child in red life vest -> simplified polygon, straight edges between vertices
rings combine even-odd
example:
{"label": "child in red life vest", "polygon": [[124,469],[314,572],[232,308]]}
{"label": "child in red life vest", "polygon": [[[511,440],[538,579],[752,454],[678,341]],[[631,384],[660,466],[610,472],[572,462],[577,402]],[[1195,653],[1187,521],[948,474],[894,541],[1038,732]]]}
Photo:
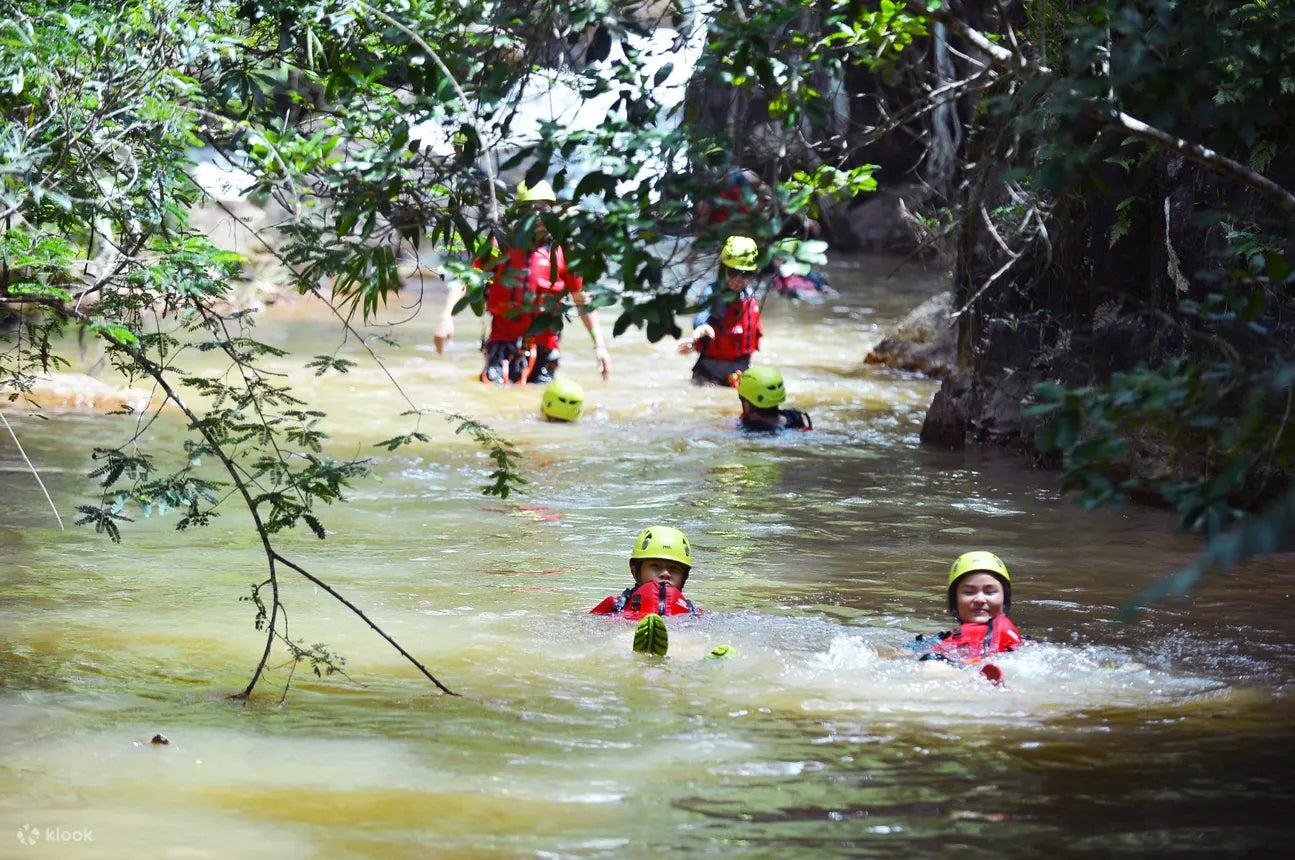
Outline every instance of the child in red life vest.
{"label": "child in red life vest", "polygon": [[691,550],[687,537],[677,529],[664,526],[651,526],[640,531],[631,552],[629,566],[635,583],[619,595],[609,596],[591,610],[591,614],[614,614],[630,620],[639,620],[651,615],[665,616],[685,614],[698,614],[698,610],[682,593],[692,565]]}
{"label": "child in red life vest", "polygon": [[719,280],[705,289],[699,298],[700,309],[693,319],[694,328],[691,339],[680,344],[679,353],[697,352],[700,356],[692,368],[692,382],[736,386],[738,373],[750,367],[752,355],[758,350],[762,333],[759,302],[755,294],[759,279],[759,250],[755,240],[744,236],[731,236],[724,245],[720,257],[722,268]]}
{"label": "child in red life vest", "polygon": [[[951,567],[948,579],[948,599],[950,611],[960,623],[954,631],[939,634],[938,639],[930,643],[922,637],[918,637],[922,652],[921,660],[940,660],[962,666],[978,663],[989,656],[1014,650],[1022,644],[1023,638],[1006,614],[1010,608],[1011,580],[1006,566],[995,554],[985,551],[972,551],[960,555]],[[986,676],[996,683],[1002,678],[996,667],[986,666]]]}

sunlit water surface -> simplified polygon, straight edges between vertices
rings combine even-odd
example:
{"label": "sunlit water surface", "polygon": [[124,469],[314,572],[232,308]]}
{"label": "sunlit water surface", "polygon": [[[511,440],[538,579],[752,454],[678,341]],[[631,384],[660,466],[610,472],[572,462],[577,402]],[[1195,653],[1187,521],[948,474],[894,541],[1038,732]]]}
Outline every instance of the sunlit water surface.
{"label": "sunlit water surface", "polygon": [[[478,384],[480,322],[466,314],[446,356],[435,355],[429,334],[443,291],[434,287],[415,316],[390,330],[401,346],[372,342],[403,393],[320,311],[275,311],[256,333],[291,354],[277,363],[327,420],[333,457],[371,456],[375,475],[322,515],[329,537],[280,536],[284,553],[340,590],[458,694],[445,697],[344,607],[291,573],[283,578],[291,639],[344,655],[346,675],[317,679],[305,665],[292,672],[281,648],[249,705],[225,698],[245,685],[265,643],[243,598],[267,570],[245,513],[231,502],[210,528],[175,532],[175,516],[136,520],[118,546],[82,527],[61,531],[11,439],[0,438],[0,674],[0,857],[644,857],[652,855],[915,857],[953,849],[972,856],[1283,856],[1292,830],[1292,705],[1285,689],[1295,668],[1289,558],[1265,561],[1125,623],[1119,613],[1138,591],[1194,554],[1163,511],[1081,514],[1058,497],[1055,477],[988,454],[923,451],[916,436],[935,382],[861,364],[882,331],[937,288],[936,279],[907,272],[888,280],[892,260],[837,260],[828,272],[841,294],[813,304],[769,299],[763,360],[784,370],[792,404],[813,413],[815,432],[771,437],[736,433],[734,392],[688,385],[689,360],[633,331],[613,342],[613,380],[599,382],[582,328],[567,332],[563,373],[586,388],[586,418],[574,426],[539,420],[539,389]],[[904,649],[914,635],[946,628],[943,588],[949,560],[970,547],[998,550],[1014,573],[1014,620],[1045,644],[1002,659],[1008,684],[998,689],[972,675],[930,676]],[[691,536],[698,560],[687,590],[705,615],[671,623],[671,656],[662,662],[631,653],[631,625],[584,613],[628,582],[626,555],[636,531],[650,523],[676,524]],[[93,496],[88,449],[125,439],[134,419],[53,412],[42,422],[11,407],[6,413],[67,521]],[[525,456],[526,492],[504,501],[480,495],[491,461],[453,422],[423,418],[430,442],[389,453],[372,443],[414,429],[406,397],[416,406],[471,414],[515,441]],[[315,377],[304,362],[334,350],[361,363],[351,374]],[[178,438],[174,414],[150,428],[159,444]],[[182,362],[192,371],[220,370],[196,352]],[[735,658],[702,659],[717,644],[733,645]]]}

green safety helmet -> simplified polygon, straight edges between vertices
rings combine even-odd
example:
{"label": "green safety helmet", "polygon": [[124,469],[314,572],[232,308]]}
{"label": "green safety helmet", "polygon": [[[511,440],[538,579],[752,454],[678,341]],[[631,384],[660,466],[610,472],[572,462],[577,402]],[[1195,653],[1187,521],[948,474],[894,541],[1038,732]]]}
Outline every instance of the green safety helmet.
{"label": "green safety helmet", "polygon": [[982,572],[992,574],[1000,580],[1004,589],[1004,613],[1010,608],[1011,588],[1011,580],[1006,566],[996,554],[986,551],[971,551],[962,554],[954,561],[950,569],[948,580],[948,596],[950,611],[957,617],[955,585],[960,578],[968,574]]}
{"label": "green safety helmet", "polygon": [[786,400],[786,392],[782,375],[779,370],[771,367],[756,366],[748,369],[742,373],[737,389],[739,396],[758,408],[766,408],[775,407]]}
{"label": "green safety helmet", "polygon": [[631,561],[647,559],[664,559],[676,561],[690,570],[692,565],[690,544],[686,536],[679,529],[663,526],[652,526],[642,530],[637,537],[630,556]]}
{"label": "green safety helmet", "polygon": [[758,246],[754,240],[745,236],[731,236],[726,241],[723,247],[720,258],[722,264],[729,268],[747,272],[755,272],[758,268],[757,261],[759,254]]}
{"label": "green safety helmet", "polygon": [[550,184],[542,179],[533,186],[527,186],[525,182],[519,183],[517,187],[517,203],[557,202],[556,196]]}
{"label": "green safety helmet", "polygon": [[541,410],[546,417],[554,420],[574,422],[582,416],[584,396],[581,386],[573,381],[558,379],[552,382],[545,388],[542,399]]}

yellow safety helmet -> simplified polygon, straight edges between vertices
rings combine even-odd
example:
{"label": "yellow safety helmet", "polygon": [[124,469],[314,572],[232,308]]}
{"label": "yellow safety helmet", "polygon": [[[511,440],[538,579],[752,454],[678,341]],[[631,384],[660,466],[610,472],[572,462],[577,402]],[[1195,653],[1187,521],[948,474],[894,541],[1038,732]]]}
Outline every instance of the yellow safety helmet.
{"label": "yellow safety helmet", "polygon": [[996,554],[986,551],[971,551],[962,554],[954,561],[950,569],[948,580],[948,598],[950,610],[957,617],[955,586],[958,579],[967,574],[981,572],[993,574],[1001,580],[1004,590],[1004,612],[1009,611],[1011,595],[1011,579],[1006,566]]}
{"label": "yellow safety helmet", "polygon": [[1009,584],[1011,580],[1006,566],[996,554],[986,551],[972,551],[960,555],[953,563],[949,571],[948,585],[953,586],[958,578],[968,573],[975,572],[986,572],[998,575]]}
{"label": "yellow safety helmet", "polygon": [[525,182],[519,183],[517,187],[517,203],[557,202],[556,196],[550,184],[542,179],[533,186],[527,186]]}
{"label": "yellow safety helmet", "polygon": [[759,254],[758,246],[754,240],[745,236],[731,236],[726,241],[721,252],[720,261],[724,266],[741,271],[752,272],[757,271],[758,267],[757,262]]}
{"label": "yellow safety helmet", "polygon": [[757,366],[748,369],[742,373],[737,389],[739,396],[759,408],[775,407],[786,400],[786,392],[782,375],[776,368]]}
{"label": "yellow safety helmet", "polygon": [[582,416],[584,396],[581,386],[573,381],[556,379],[545,388],[542,399],[541,410],[544,416],[553,420],[574,422]]}
{"label": "yellow safety helmet", "polygon": [[676,561],[690,570],[692,564],[690,544],[686,536],[679,529],[663,526],[653,526],[643,529],[639,534],[631,552],[631,561],[646,559],[664,559]]}

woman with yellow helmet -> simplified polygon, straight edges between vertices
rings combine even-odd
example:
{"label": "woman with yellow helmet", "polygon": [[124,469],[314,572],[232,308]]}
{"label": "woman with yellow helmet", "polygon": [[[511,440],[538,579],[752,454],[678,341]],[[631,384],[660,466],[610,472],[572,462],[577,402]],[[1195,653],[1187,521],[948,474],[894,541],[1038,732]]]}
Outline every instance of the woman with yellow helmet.
{"label": "woman with yellow helmet", "polygon": [[760,249],[754,240],[746,236],[729,236],[720,254],[721,271],[718,280],[706,288],[698,298],[700,309],[694,317],[692,339],[680,344],[679,351],[683,354],[698,352],[699,357],[692,369],[693,383],[736,386],[738,373],[750,367],[752,355],[758,350],[762,331],[759,302],[756,297],[760,266]]}
{"label": "woman with yellow helmet", "polygon": [[[947,596],[950,612],[959,623],[952,633],[941,633],[937,639],[928,643],[923,637],[918,637],[923,652],[920,660],[940,660],[960,666],[979,664],[992,655],[1012,651],[1023,644],[1023,638],[1006,613],[1011,607],[1011,579],[1006,566],[995,553],[978,550],[964,553],[951,564],[948,576]],[[985,663],[982,667],[982,674],[995,683],[1001,683],[1002,672],[996,665]]]}

